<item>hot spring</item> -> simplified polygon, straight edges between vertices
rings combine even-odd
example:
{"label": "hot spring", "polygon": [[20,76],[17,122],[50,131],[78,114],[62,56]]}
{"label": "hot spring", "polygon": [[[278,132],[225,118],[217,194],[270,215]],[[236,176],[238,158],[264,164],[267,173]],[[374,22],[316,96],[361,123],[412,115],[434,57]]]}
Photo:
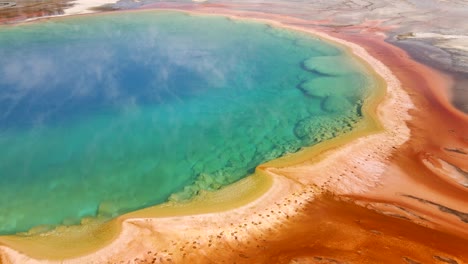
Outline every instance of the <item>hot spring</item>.
{"label": "hot spring", "polygon": [[14,234],[42,225],[52,226],[78,224],[82,218],[100,216],[111,218],[124,213],[171,200],[184,202],[203,190],[217,190],[252,173],[258,165],[350,131],[362,117],[361,107],[374,81],[364,66],[354,59],[343,49],[306,34],[275,28],[265,24],[233,20],[224,17],[196,16],[181,13],[152,11],[96,15],[54,19],[0,28],[0,234]]}

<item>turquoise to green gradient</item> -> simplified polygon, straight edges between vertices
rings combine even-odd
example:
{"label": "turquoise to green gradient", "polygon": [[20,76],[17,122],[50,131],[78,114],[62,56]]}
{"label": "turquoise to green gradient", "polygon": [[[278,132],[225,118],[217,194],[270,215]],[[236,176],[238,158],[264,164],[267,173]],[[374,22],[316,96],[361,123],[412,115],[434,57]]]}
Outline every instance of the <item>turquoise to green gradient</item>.
{"label": "turquoise to green gradient", "polygon": [[340,49],[318,39],[299,33],[273,28],[264,24],[235,21],[220,17],[199,17],[169,12],[139,12],[52,20],[30,24],[0,28],[0,234],[18,233],[39,225],[77,224],[84,217],[100,215],[110,217],[169,200],[187,200],[202,189],[214,190],[248,175],[260,164],[349,131],[360,118],[361,104],[372,79],[361,66]]}

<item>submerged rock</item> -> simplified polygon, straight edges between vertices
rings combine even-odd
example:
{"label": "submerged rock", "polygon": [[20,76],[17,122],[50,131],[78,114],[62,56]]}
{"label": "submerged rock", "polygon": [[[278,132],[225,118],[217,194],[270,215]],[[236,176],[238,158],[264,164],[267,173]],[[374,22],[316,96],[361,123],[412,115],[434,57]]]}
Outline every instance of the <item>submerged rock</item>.
{"label": "submerged rock", "polygon": [[342,56],[319,56],[317,57],[313,57],[308,59],[303,62],[303,67],[307,70],[320,73],[320,74],[333,76],[342,75],[348,74],[356,72],[355,67],[348,59]]}
{"label": "submerged rock", "polygon": [[337,112],[343,112],[353,108],[352,104],[344,97],[342,96],[332,96],[334,95],[326,97],[323,101],[322,99],[322,109],[328,112],[334,113]]}
{"label": "submerged rock", "polygon": [[323,76],[308,80],[299,85],[299,89],[307,95],[321,98],[336,95],[341,95],[339,96],[358,98],[362,97],[363,92],[365,89],[365,80],[363,76],[359,74],[349,74],[351,75],[339,76]]}
{"label": "submerged rock", "polygon": [[294,134],[300,139],[304,141],[308,144],[313,144],[321,142],[325,140],[330,139],[343,134],[352,130],[354,126],[360,118],[356,113],[350,113],[349,115],[343,116],[338,115],[320,116],[313,116],[306,118],[302,120],[297,123],[294,129]]}

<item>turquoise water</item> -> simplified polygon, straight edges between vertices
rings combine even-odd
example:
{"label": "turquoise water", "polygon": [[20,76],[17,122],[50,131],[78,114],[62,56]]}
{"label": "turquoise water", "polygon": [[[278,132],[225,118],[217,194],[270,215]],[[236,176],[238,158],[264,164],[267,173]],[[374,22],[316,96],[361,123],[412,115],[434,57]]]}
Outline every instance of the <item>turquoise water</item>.
{"label": "turquoise water", "polygon": [[187,200],[202,189],[215,190],[252,173],[257,165],[349,131],[360,118],[362,101],[372,81],[361,66],[348,57],[342,50],[313,37],[260,24],[235,21],[219,17],[197,17],[176,13],[139,12],[60,19],[0,28],[0,234],[18,233],[39,225],[77,224],[83,217],[94,216],[112,217],[126,212],[171,200]]}

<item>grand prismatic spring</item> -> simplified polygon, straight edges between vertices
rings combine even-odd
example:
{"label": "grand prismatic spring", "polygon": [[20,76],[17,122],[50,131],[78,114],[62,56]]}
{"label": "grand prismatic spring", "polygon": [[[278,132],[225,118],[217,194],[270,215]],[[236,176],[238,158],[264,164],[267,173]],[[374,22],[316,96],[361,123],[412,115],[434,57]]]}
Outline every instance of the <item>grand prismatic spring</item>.
{"label": "grand prismatic spring", "polygon": [[235,22],[221,17],[197,17],[181,14],[136,13],[67,19],[49,23],[40,23],[3,30],[1,39],[2,105],[2,129],[1,148],[8,151],[1,158],[1,201],[8,205],[1,219],[1,233],[6,234],[26,231],[38,225],[77,224],[84,217],[102,215],[113,216],[166,201],[170,195],[173,200],[186,200],[201,190],[214,190],[252,173],[257,165],[348,131],[359,121],[362,101],[372,81],[344,52],[318,39],[256,23]]}
{"label": "grand prismatic spring", "polygon": [[[359,12],[344,18],[337,13],[331,16],[312,4],[262,3],[194,3],[121,1],[114,6],[87,9],[93,1],[55,2],[49,11],[36,11],[41,5],[26,1],[0,5],[0,22],[12,23],[0,27],[0,263],[229,263],[468,263],[468,211],[467,187],[468,119],[464,113],[463,90],[450,90],[461,85],[464,75],[453,76],[415,62],[403,51],[383,41],[383,37],[396,27],[374,20],[356,22]],[[140,7],[147,10],[103,13],[20,22],[28,17]],[[398,39],[407,39],[425,35],[407,33],[398,35]],[[334,19],[354,22],[339,26]],[[317,18],[304,18],[306,10]],[[388,16],[383,5],[380,16]],[[450,104],[449,93],[457,94]]]}

